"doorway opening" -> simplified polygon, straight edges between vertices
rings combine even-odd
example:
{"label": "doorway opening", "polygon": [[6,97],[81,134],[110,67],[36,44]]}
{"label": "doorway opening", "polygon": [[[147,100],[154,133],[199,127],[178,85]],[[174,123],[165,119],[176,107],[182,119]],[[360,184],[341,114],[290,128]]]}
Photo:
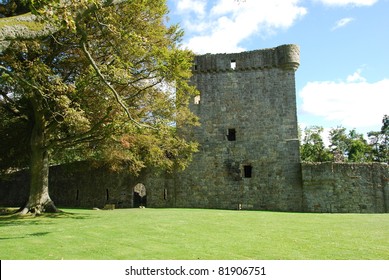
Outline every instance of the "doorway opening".
{"label": "doorway opening", "polygon": [[143,184],[139,183],[133,189],[133,207],[136,208],[142,208],[147,206],[147,199],[146,188]]}

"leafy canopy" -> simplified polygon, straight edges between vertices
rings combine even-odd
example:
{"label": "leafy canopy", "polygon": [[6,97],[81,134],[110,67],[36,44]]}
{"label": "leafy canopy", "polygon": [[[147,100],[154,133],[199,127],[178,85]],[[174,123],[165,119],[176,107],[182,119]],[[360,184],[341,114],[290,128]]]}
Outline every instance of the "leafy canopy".
{"label": "leafy canopy", "polygon": [[189,98],[196,93],[195,88],[189,85],[193,55],[190,51],[178,48],[183,34],[177,25],[168,26],[166,15],[167,9],[165,1],[159,0],[120,1],[117,5],[103,5],[106,1],[83,0],[79,1],[27,1],[31,10],[43,21],[62,26],[51,36],[29,40],[15,40],[2,54],[0,60],[0,132],[4,144],[0,149],[0,169],[27,166],[29,161],[29,143],[35,125],[41,121],[43,139],[40,149],[45,149],[51,154],[51,162],[55,163],[92,158],[108,163],[114,168],[128,167],[135,173],[148,164],[171,169],[176,165],[184,169],[197,145],[177,133],[177,126],[197,125],[197,119],[188,109]]}
{"label": "leafy canopy", "polygon": [[378,162],[389,163],[389,116],[385,115],[382,121],[382,126],[380,131],[372,131],[367,134],[368,140],[364,138],[362,134],[359,133],[354,129],[347,132],[346,128],[339,126],[336,128],[332,128],[329,133],[329,145],[327,148],[322,137],[324,131],[323,127],[317,126],[313,126],[305,128],[300,147],[300,153],[302,161],[313,162],[333,161],[336,162]]}

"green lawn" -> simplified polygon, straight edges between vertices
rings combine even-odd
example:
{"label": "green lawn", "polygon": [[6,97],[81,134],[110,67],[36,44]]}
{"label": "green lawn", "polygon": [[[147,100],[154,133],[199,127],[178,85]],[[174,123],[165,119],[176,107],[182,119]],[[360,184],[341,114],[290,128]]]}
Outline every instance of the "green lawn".
{"label": "green lawn", "polygon": [[52,216],[17,218],[6,216],[0,216],[0,259],[93,259],[233,259],[264,259],[268,260],[303,259],[382,259],[389,260],[389,214],[328,214],[292,213],[190,209],[125,209],[110,211],[102,211],[66,209],[66,213]]}

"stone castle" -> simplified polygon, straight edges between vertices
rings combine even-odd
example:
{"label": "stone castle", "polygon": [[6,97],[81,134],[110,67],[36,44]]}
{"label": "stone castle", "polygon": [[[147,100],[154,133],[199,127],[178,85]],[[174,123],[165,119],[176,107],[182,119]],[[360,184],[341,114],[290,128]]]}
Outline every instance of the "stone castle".
{"label": "stone castle", "polygon": [[199,143],[201,149],[188,169],[179,176],[179,187],[175,192],[177,207],[196,207],[233,209],[239,207],[243,209],[275,209],[289,211],[297,211],[301,202],[301,176],[296,108],[295,73],[299,65],[299,48],[295,45],[284,45],[275,48],[232,54],[201,55],[196,57],[193,73],[193,81],[200,93],[191,106],[191,110],[200,118],[201,126],[193,131],[194,137]]}
{"label": "stone castle", "polygon": [[[50,171],[50,195],[58,206],[81,207],[102,207],[107,204],[113,204],[117,207],[176,207],[318,212],[389,212],[389,172],[387,164],[339,164],[335,163],[305,164],[300,163],[296,104],[295,73],[299,65],[299,47],[295,45],[283,45],[274,48],[231,54],[208,54],[195,57],[192,82],[200,92],[189,107],[200,118],[201,126],[191,130],[191,136],[200,143],[200,151],[194,155],[193,161],[185,171],[172,174],[165,174],[147,170],[137,177],[124,173],[114,173],[102,168],[96,169],[85,163],[52,167]],[[28,197],[25,174],[21,174],[14,179],[0,181],[0,205],[20,205]]]}

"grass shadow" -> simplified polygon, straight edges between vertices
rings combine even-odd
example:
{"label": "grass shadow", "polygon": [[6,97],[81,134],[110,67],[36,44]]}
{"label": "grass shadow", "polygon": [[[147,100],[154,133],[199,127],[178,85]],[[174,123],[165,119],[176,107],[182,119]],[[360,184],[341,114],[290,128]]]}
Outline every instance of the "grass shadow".
{"label": "grass shadow", "polygon": [[21,215],[13,211],[6,214],[4,212],[0,216],[0,227],[5,226],[14,226],[22,224],[33,225],[38,225],[45,221],[46,225],[50,219],[87,219],[91,218],[91,214],[79,213],[73,213],[64,211],[56,213],[44,213],[39,215],[35,215],[31,214]]}
{"label": "grass shadow", "polygon": [[28,234],[24,236],[7,237],[0,237],[0,241],[5,240],[22,239],[24,239],[30,237],[42,237],[47,235],[51,232],[38,232],[34,233]]}
{"label": "grass shadow", "polygon": [[51,232],[38,232],[36,233],[28,234],[27,236],[39,237],[44,236],[50,233]]}

